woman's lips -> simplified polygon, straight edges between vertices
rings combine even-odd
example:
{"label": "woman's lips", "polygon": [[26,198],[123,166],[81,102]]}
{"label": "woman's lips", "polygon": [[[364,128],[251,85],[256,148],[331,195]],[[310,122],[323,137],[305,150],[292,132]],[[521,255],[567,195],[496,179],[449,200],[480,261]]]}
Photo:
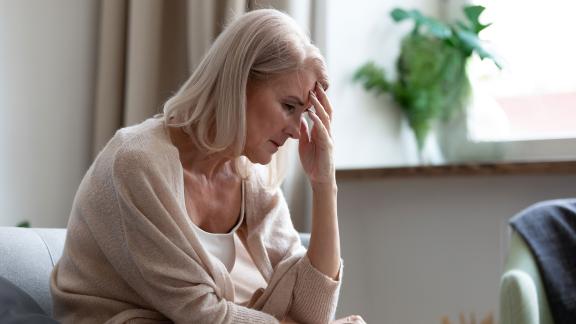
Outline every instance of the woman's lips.
{"label": "woman's lips", "polygon": [[278,151],[278,149],[281,145],[274,141],[275,140],[270,140],[270,141],[274,146],[276,151],[277,149]]}

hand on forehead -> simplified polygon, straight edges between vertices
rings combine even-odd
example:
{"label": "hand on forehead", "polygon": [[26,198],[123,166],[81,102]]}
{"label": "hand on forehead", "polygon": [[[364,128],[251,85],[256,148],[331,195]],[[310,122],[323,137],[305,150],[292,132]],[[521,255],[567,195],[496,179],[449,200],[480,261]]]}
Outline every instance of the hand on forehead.
{"label": "hand on forehead", "polygon": [[283,75],[279,77],[275,80],[275,86],[282,95],[293,99],[296,103],[305,107],[310,107],[312,104],[309,97],[310,91],[314,91],[316,82],[318,81],[316,76],[313,72],[306,69],[305,69]]}

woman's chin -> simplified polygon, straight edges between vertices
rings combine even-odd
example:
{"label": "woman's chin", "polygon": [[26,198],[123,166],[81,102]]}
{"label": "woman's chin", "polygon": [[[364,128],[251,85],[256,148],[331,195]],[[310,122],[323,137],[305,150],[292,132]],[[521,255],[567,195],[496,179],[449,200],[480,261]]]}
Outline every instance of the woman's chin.
{"label": "woman's chin", "polygon": [[266,165],[270,163],[272,159],[272,154],[247,154],[246,156],[251,163],[257,164]]}

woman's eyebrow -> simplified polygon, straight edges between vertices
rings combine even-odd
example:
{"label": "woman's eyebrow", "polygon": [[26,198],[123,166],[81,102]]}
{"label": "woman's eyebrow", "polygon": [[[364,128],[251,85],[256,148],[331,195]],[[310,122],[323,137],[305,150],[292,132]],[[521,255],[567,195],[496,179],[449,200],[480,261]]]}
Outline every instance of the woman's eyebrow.
{"label": "woman's eyebrow", "polygon": [[287,99],[289,99],[293,100],[301,106],[304,106],[304,102],[299,98],[296,96],[288,96]]}

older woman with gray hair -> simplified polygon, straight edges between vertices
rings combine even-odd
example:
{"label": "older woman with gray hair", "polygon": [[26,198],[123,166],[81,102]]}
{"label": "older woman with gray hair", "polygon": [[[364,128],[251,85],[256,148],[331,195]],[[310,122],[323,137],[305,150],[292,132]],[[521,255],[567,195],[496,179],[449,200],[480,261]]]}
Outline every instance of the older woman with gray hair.
{"label": "older woman with gray hair", "polygon": [[[324,60],[318,50],[290,17],[271,8],[247,13],[231,23],[217,39],[191,77],[164,106],[164,112],[137,125],[119,130],[97,157],[82,181],[73,204],[63,256],[53,271],[51,282],[55,317],[64,323],[279,323],[327,323],[333,320],[341,282],[342,270],[336,206],[337,196],[331,130],[332,108],[325,92],[328,84]],[[313,213],[311,239],[307,251],[301,244],[279,186],[283,175],[281,156],[277,153],[289,138],[298,140],[300,160],[313,188]],[[341,323],[364,322],[358,315],[335,321]],[[303,115],[308,115],[313,124],[310,129]]]}

